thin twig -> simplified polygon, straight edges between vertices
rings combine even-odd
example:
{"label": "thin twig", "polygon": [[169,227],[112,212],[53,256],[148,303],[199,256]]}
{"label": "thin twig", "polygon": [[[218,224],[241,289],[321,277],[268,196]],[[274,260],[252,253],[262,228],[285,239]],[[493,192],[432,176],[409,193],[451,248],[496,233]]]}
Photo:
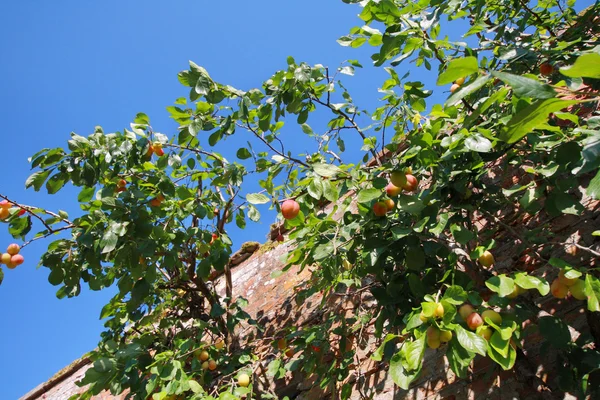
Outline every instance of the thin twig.
{"label": "thin twig", "polygon": [[[330,105],[329,101],[326,103],[314,96],[310,96],[314,101],[330,109],[332,112],[341,116],[348,122],[352,125],[352,126],[359,134],[364,142],[367,138],[364,133],[356,123],[353,118],[352,118],[342,110],[337,110]],[[371,154],[378,165],[381,166],[382,164],[374,149],[370,149]]]}
{"label": "thin twig", "polygon": [[249,130],[251,132],[268,147],[274,152],[280,156],[285,158],[292,162],[297,163],[307,168],[310,168],[309,165],[300,160],[297,159],[290,156],[286,156],[283,152],[277,150],[265,139],[254,129],[251,126],[249,122],[244,125],[237,123],[235,124],[241,128]]}
{"label": "thin twig", "polygon": [[65,230],[71,229],[77,227],[74,225],[67,225],[60,228],[52,230],[40,236],[37,236],[26,242],[19,247],[24,248],[28,245],[37,240],[46,238],[52,235]]}

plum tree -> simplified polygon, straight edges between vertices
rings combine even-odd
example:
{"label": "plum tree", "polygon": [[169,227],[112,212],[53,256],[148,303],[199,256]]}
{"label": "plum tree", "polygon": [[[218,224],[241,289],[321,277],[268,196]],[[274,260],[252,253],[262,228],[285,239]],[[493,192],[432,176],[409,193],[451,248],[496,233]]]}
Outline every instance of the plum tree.
{"label": "plum tree", "polygon": [[[107,134],[99,127],[87,136],[72,133],[65,148],[45,149],[31,157],[33,171],[25,186],[54,194],[66,188],[77,190],[78,216],[24,204],[0,192],[0,219],[10,235],[25,249],[33,242],[50,241],[40,260],[60,298],[76,297],[86,288],[117,292],[101,311],[106,330],[89,358],[94,362],[81,382],[87,399],[105,390],[135,398],[239,398],[249,393],[234,377],[243,372],[262,382],[252,386],[257,396],[275,380],[300,371],[336,398],[352,398],[358,382],[348,379],[361,360],[366,331],[383,346],[371,355],[388,370],[393,382],[408,391],[422,374],[426,347],[433,348],[458,379],[476,377],[474,357],[486,357],[498,366],[490,374],[519,365],[517,378],[526,374],[525,390],[534,394],[543,386],[533,382],[541,370],[520,345],[541,346],[561,363],[555,374],[560,384],[548,384],[552,398],[568,392],[579,398],[593,398],[594,371],[588,361],[600,357],[593,320],[600,309],[600,284],[593,214],[600,187],[598,140],[600,77],[597,45],[599,4],[579,14],[573,2],[480,2],[421,2],[344,0],[360,8],[360,25],[338,40],[346,47],[373,46],[371,58],[349,60],[338,68],[287,59],[283,67],[245,91],[215,80],[205,68],[192,62],[177,75],[186,95],[167,108],[177,127],[165,135],[143,112],[134,116],[124,131]],[[263,248],[284,256],[280,270],[308,278],[293,290],[293,307],[317,306],[318,324],[299,325],[296,310],[288,313],[290,326],[263,336],[256,314],[262,292],[245,299],[233,280],[234,242],[230,233],[259,222],[270,209],[281,213],[269,236],[287,245],[271,243]],[[572,321],[541,313],[548,304],[542,296],[567,297],[569,292],[586,307],[587,333],[574,341],[566,333]],[[386,69],[377,104],[355,100],[346,83],[353,75],[368,74],[364,61]],[[23,259],[11,249],[1,256],[0,280]],[[268,373],[262,373],[265,340],[280,349],[269,355]],[[428,69],[433,78],[419,81],[418,68]],[[352,300],[352,316],[336,306]],[[292,346],[278,342],[283,336],[293,341]],[[445,38],[450,18],[455,29]],[[561,272],[551,285],[545,278]],[[550,302],[555,309],[569,302]]]}

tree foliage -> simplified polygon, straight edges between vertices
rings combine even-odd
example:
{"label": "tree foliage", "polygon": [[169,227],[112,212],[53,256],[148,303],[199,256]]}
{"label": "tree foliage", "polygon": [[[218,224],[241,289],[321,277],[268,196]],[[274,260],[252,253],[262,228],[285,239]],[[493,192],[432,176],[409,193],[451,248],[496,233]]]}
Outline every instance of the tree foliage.
{"label": "tree foliage", "polygon": [[[67,148],[43,149],[30,159],[34,170],[25,186],[55,194],[68,184],[78,187],[82,215],[71,220],[67,214],[24,205],[1,194],[13,207],[4,221],[13,237],[29,241],[61,236],[50,243],[39,264],[50,270],[49,280],[60,298],[78,296],[83,284],[96,291],[116,285],[119,293],[101,310],[106,328],[82,384],[89,385],[83,399],[107,389],[115,395],[127,390],[134,399],[235,399],[250,395],[277,396],[257,384],[255,343],[241,343],[235,329],[241,321],[256,324],[244,310],[247,300],[232,296],[230,259],[233,244],[227,232],[232,223],[242,228],[260,219],[260,209],[280,209],[283,200],[294,199],[301,207],[297,216],[282,222],[295,246],[284,266],[315,267],[303,298],[317,291],[330,294],[342,286],[369,289],[377,306],[364,315],[351,317],[331,313],[321,324],[292,331],[267,369],[274,380],[289,371],[319,376],[316,384],[336,390],[346,399],[353,384],[346,381],[354,358],[353,335],[372,318],[382,345],[371,358],[388,362],[392,379],[406,390],[421,372],[426,347],[444,352],[455,375],[465,378],[475,357],[488,357],[502,369],[512,369],[519,358],[527,320],[537,328],[562,365],[560,389],[584,396],[595,390],[591,377],[600,368],[600,353],[592,349],[593,336],[573,341],[566,323],[551,315],[538,318],[539,308],[533,300],[564,289],[585,300],[589,312],[599,312],[600,284],[594,248],[557,241],[549,220],[567,214],[585,216],[600,191],[600,116],[598,112],[600,68],[598,4],[576,14],[575,1],[463,1],[343,0],[347,3],[360,3],[360,25],[338,40],[343,47],[372,46],[372,61],[390,76],[380,85],[381,103],[371,110],[360,109],[341,81],[358,72],[366,60],[349,60],[336,69],[287,59],[288,68],[276,72],[259,87],[245,91],[215,81],[205,69],[193,62],[177,76],[190,93],[166,109],[180,126],[173,136],[154,131],[149,117],[141,112],[123,132],[106,133],[99,127],[88,137],[72,134]],[[497,232],[508,232],[529,264],[550,267],[546,277],[534,270],[487,262],[483,254],[494,253]],[[489,308],[500,312],[501,320],[485,317],[481,326],[473,327],[459,313],[467,302],[480,313]],[[415,176],[419,185],[396,195],[385,191],[392,173]],[[437,74],[437,83],[413,81],[409,73],[401,77],[397,70],[409,63]],[[315,143],[314,153],[298,153],[288,130],[296,130]],[[552,255],[567,245],[589,256],[577,265]],[[543,221],[534,230],[516,232],[507,221],[528,217]],[[350,134],[361,138],[360,160],[345,162]],[[444,104],[427,103],[432,91],[456,83]],[[226,296],[219,296],[208,281],[214,271],[225,274]],[[221,141],[240,143],[233,161],[216,152]],[[324,353],[336,352],[332,337],[341,337],[335,363],[319,362]],[[253,378],[249,387],[227,383],[244,372]],[[374,214],[373,205],[393,199],[385,217]],[[327,126],[315,126],[315,112],[329,115]],[[283,353],[292,345],[296,354],[288,363]],[[203,352],[219,366],[211,372]],[[249,192],[245,188],[258,182],[261,191]],[[508,182],[498,178],[498,169],[508,174]],[[561,281],[548,282],[561,271]],[[440,332],[452,332],[444,342]]]}

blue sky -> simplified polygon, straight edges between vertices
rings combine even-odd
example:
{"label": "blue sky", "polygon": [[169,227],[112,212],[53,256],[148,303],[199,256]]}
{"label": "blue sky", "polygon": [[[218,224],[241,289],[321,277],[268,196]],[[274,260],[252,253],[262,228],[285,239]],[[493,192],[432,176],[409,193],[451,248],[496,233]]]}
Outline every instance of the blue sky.
{"label": "blue sky", "polygon": [[[99,124],[109,133],[127,127],[138,111],[148,113],[155,130],[172,136],[176,131],[176,124],[170,120],[165,107],[188,92],[177,80],[177,72],[186,68],[189,59],[207,68],[214,79],[246,90],[258,86],[275,71],[286,67],[287,55],[312,64],[319,63],[335,68],[345,59],[361,59],[365,68],[344,82],[360,108],[375,108],[378,97],[377,88],[386,76],[384,71],[369,66],[370,48],[354,50],[339,46],[335,40],[362,22],[355,17],[360,8],[335,0],[264,0],[252,2],[238,0],[220,1],[180,0],[176,2],[155,0],[55,1],[28,0],[3,2],[0,6],[0,141],[3,151],[2,164],[5,170],[0,179],[0,193],[24,203],[77,214],[76,190],[67,188],[53,196],[24,189],[24,182],[30,173],[27,158],[43,147],[64,147],[71,131],[87,136]],[[54,287],[47,282],[48,270],[35,268],[47,242],[39,241],[25,249],[26,263],[16,270],[8,271],[0,288],[0,399],[16,399],[95,346],[103,327],[98,318],[101,308],[112,294],[110,290],[98,293],[85,290],[75,299],[56,300]],[[242,231],[235,230],[232,235],[237,245],[247,240],[263,241],[275,214],[263,210],[263,221]],[[5,226],[0,226],[0,251],[12,241]],[[411,79],[429,79],[428,87],[434,89],[434,77],[413,72]],[[439,89],[431,99],[441,102],[448,95]]]}

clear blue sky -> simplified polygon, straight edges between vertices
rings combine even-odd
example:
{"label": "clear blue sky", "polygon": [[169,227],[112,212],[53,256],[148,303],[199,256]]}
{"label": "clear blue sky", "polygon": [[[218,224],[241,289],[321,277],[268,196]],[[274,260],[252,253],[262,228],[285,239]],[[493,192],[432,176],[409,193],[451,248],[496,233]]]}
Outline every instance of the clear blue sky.
{"label": "clear blue sky", "polygon": [[[76,191],[68,188],[53,196],[24,189],[24,183],[30,172],[27,158],[43,147],[64,147],[71,131],[87,136],[99,124],[109,133],[127,127],[137,112],[147,112],[155,130],[172,136],[177,127],[164,108],[188,91],[177,82],[177,72],[186,68],[189,59],[207,68],[214,79],[246,90],[258,86],[276,70],[286,67],[286,57],[292,55],[297,60],[337,67],[344,59],[361,59],[366,68],[345,81],[359,107],[373,109],[378,98],[377,88],[386,76],[384,70],[369,67],[370,48],[353,50],[339,46],[335,40],[362,22],[355,17],[360,8],[334,0],[314,0],[208,1],[196,0],[162,1],[155,0],[55,1],[4,1],[0,6],[0,131],[3,172],[0,182],[0,193],[24,203],[77,214]],[[113,293],[85,291],[75,299],[56,300],[54,287],[47,282],[48,270],[35,268],[47,242],[39,241],[25,249],[26,263],[14,271],[6,271],[5,281],[0,287],[0,400],[16,399],[95,346],[103,328],[99,318],[100,309]],[[262,208],[263,222],[232,234],[235,244],[250,240],[263,241],[274,216]],[[0,225],[0,250],[12,242],[5,225]],[[434,89],[433,77],[413,72],[411,78],[428,80],[429,88]],[[448,95],[439,89],[433,99],[441,101]]]}

